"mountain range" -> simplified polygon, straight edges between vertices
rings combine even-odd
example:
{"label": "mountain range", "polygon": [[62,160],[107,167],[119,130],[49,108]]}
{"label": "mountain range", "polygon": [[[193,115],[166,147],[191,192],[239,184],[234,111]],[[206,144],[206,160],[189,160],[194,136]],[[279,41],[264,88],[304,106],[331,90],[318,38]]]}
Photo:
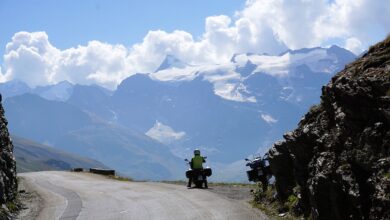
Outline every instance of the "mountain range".
{"label": "mountain range", "polygon": [[[115,91],[111,91],[96,85],[77,85],[67,82],[30,89],[25,83],[18,81],[10,81],[0,85],[0,91],[6,99],[4,105],[12,134],[57,147],[63,150],[96,159],[121,172],[139,179],[170,179],[182,177],[184,168],[183,158],[190,157],[193,149],[198,147],[208,157],[211,164],[220,167],[221,173],[226,173],[223,167],[231,167],[234,163],[245,168],[242,164],[237,162],[254,153],[263,153],[275,141],[281,138],[283,133],[293,128],[308,109],[320,100],[321,88],[331,77],[357,56],[341,47],[333,46],[329,48],[315,48],[296,50],[290,50],[278,55],[238,54],[234,55],[229,63],[208,65],[200,65],[188,64],[171,55],[167,56],[155,72],[131,75],[120,83]],[[215,179],[219,179],[217,170]]]}

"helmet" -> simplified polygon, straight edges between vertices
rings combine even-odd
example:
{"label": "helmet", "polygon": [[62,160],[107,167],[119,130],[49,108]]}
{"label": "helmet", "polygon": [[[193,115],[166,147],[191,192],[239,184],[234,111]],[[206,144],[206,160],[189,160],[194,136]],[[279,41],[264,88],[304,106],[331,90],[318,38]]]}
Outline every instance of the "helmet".
{"label": "helmet", "polygon": [[194,155],[200,155],[200,150],[199,149],[195,149],[194,151]]}

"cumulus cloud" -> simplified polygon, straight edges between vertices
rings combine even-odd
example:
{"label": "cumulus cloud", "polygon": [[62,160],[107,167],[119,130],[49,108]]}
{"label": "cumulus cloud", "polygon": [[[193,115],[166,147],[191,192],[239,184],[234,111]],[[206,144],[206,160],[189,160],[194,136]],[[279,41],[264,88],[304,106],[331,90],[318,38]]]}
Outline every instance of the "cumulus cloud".
{"label": "cumulus cloud", "polygon": [[361,49],[362,51],[362,42],[356,38],[354,37],[350,38],[348,38],[345,43],[345,48],[352,52],[356,54],[358,54],[362,52]]}
{"label": "cumulus cloud", "polygon": [[128,71],[132,70],[130,65],[126,61],[128,53],[127,49],[122,45],[112,45],[96,41],[91,41],[85,46],[79,46],[76,48],[72,48],[62,51],[59,56],[54,70],[55,74],[51,80],[56,82],[66,80],[77,83],[84,84],[96,83],[97,84],[103,85],[109,88],[113,88],[118,84],[126,77],[128,76]]}
{"label": "cumulus cloud", "polygon": [[56,58],[60,52],[49,43],[47,34],[43,32],[36,32],[32,33],[24,32],[18,32],[13,36],[12,41],[7,44],[4,57],[5,78],[10,79],[17,78],[31,85],[45,85],[51,82],[48,81],[52,76],[53,72],[52,70],[53,66],[56,62]]}
{"label": "cumulus cloud", "polygon": [[140,43],[127,47],[120,45],[113,45],[97,41],[91,41],[86,45],[82,45],[64,50],[60,50],[50,43],[49,38],[45,32],[17,32],[6,46],[1,80],[19,79],[33,86],[57,83],[63,80],[67,80],[73,83],[88,84],[96,83],[112,90],[125,78],[137,72],[154,72],[166,55],[173,55],[186,63],[194,65],[215,64],[226,64],[235,53],[262,53],[277,54],[289,48],[296,49],[304,47],[325,46],[337,42],[355,53],[359,53],[369,46],[387,35],[390,24],[390,4],[385,4],[381,1],[357,0],[290,0],[247,0],[244,8],[231,17],[224,15],[210,16],[205,19],[205,30],[203,34],[195,37],[183,30],[178,30],[171,32],[160,30],[149,31]]}
{"label": "cumulus cloud", "polygon": [[73,83],[86,84],[99,84],[109,88],[114,88],[122,80],[126,77],[131,69],[126,61],[128,51],[123,45],[112,45],[96,41],[91,41],[85,46],[80,46],[63,50],[56,49],[49,41],[48,36],[45,32],[18,32],[13,36],[12,41],[7,44],[4,57],[5,75],[4,77],[9,80],[14,79],[22,80],[32,87],[40,85],[54,84],[66,80]]}
{"label": "cumulus cloud", "polygon": [[[257,33],[255,37],[261,38],[260,43],[274,42],[259,33],[272,32],[277,40],[291,49],[298,49],[304,47],[321,46],[325,46],[333,40],[338,40],[346,42],[349,39],[355,39],[355,44],[357,41],[366,42],[358,47],[354,48],[355,52],[359,50],[360,52],[371,44],[378,40],[386,35],[390,24],[390,18],[384,15],[390,14],[390,6],[380,1],[358,0],[337,0],[333,1],[323,0],[295,0],[291,1],[281,0],[248,0],[245,9],[238,13],[239,19],[246,19],[256,27],[255,29]],[[378,39],[378,34],[383,35]],[[276,47],[273,45],[271,49]]]}

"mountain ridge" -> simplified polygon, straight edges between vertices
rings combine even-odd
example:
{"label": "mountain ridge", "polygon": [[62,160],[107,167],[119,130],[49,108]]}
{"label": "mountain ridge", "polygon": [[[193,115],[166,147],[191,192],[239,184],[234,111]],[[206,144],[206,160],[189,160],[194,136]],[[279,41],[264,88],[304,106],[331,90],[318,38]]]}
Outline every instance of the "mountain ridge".
{"label": "mountain ridge", "polygon": [[[48,100],[32,94],[25,94],[6,99],[5,104],[10,124],[10,130],[14,135],[25,137],[34,141],[47,144],[71,153],[87,157],[92,157],[117,170],[122,173],[137,179],[170,179],[178,176],[181,165],[181,161],[170,153],[167,147],[162,144],[155,141],[144,134],[113,124],[80,109],[76,106],[63,102]],[[144,167],[143,172],[139,172],[134,168],[135,162],[126,158],[133,157],[138,154],[149,165]],[[164,163],[163,157],[168,158],[170,162],[171,167]],[[165,171],[163,176],[158,173],[159,168]],[[136,162],[141,166],[142,162]]]}
{"label": "mountain ridge", "polygon": [[15,136],[11,136],[14,146],[14,154],[16,159],[17,169],[17,173],[26,172],[42,171],[53,170],[69,170],[73,168],[82,168],[86,169],[93,168],[103,168],[107,169],[108,167],[101,163],[97,161],[87,158],[85,158],[62,151],[56,148],[40,144],[36,142],[23,138]]}
{"label": "mountain ridge", "polygon": [[[53,138],[47,142],[61,148],[72,147],[64,137],[76,142],[79,147],[83,144],[92,149],[91,143],[99,144],[100,153],[96,153],[97,159],[114,168],[115,164],[101,157],[104,148],[93,133],[103,135],[103,129],[107,134],[106,138],[115,143],[115,137],[124,140],[131,140],[126,138],[122,139],[123,133],[131,136],[132,131],[144,135],[141,139],[137,136],[135,142],[142,140],[164,151],[169,151],[177,158],[176,166],[181,167],[178,158],[189,157],[192,153],[191,149],[199,148],[217,165],[241,164],[236,161],[256,152],[262,152],[287,130],[291,130],[307,109],[318,101],[321,88],[332,76],[335,70],[343,68],[346,60],[351,60],[350,53],[342,49],[338,55],[329,55],[328,51],[339,48],[316,48],[305,54],[278,56],[251,54],[237,54],[231,63],[215,65],[187,65],[181,68],[170,68],[151,73],[135,74],[123,80],[116,90],[108,93],[98,87],[74,85],[72,94],[67,100],[62,101],[63,105],[77,109],[78,115],[88,118],[85,124],[58,134],[59,139]],[[16,113],[23,113],[27,124],[32,123],[31,116],[27,116],[27,109],[37,108],[33,106],[25,106],[22,110],[12,107],[13,120],[17,120]],[[180,138],[170,139],[168,146],[152,143],[150,139],[157,136],[153,141],[164,140],[178,134]],[[15,125],[11,120],[11,126],[18,135],[25,136],[22,124]],[[81,132],[88,136],[88,140],[84,140],[74,132]],[[55,117],[72,119],[67,112],[64,116],[56,115]],[[163,129],[153,129],[157,122],[161,123]],[[39,118],[41,122],[46,116],[37,114],[35,118]],[[16,97],[9,97],[5,101],[19,99]],[[122,143],[118,143],[119,149],[124,150]],[[55,126],[49,133],[58,130]],[[46,143],[43,138],[37,140]],[[111,133],[116,129],[118,134]],[[45,113],[45,108],[39,110]],[[54,113],[46,112],[49,116]],[[332,69],[326,65],[331,64]],[[107,142],[106,147],[111,145]],[[122,128],[129,131],[124,132]],[[51,121],[59,120],[55,118]]]}

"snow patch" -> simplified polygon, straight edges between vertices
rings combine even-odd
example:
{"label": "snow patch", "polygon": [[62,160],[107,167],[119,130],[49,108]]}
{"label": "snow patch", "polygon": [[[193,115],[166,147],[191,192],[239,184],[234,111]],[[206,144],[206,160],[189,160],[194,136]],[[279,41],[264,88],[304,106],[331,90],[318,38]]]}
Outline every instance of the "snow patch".
{"label": "snow patch", "polygon": [[145,134],[148,136],[165,144],[169,144],[173,142],[177,141],[185,137],[186,133],[183,131],[177,132],[167,125],[165,125],[162,123],[158,121],[157,120],[153,127],[148,130]]}
{"label": "snow patch", "polygon": [[305,53],[300,53],[292,51],[286,53],[282,55],[277,56],[265,55],[260,55],[254,54],[250,55],[242,54],[235,57],[236,62],[241,66],[246,64],[247,61],[250,61],[258,67],[252,73],[263,72],[269,74],[273,76],[282,77],[288,76],[290,70],[301,65],[306,65],[314,72],[321,72],[332,73],[336,68],[338,66],[337,57],[327,53],[327,48],[317,48],[309,51]]}

